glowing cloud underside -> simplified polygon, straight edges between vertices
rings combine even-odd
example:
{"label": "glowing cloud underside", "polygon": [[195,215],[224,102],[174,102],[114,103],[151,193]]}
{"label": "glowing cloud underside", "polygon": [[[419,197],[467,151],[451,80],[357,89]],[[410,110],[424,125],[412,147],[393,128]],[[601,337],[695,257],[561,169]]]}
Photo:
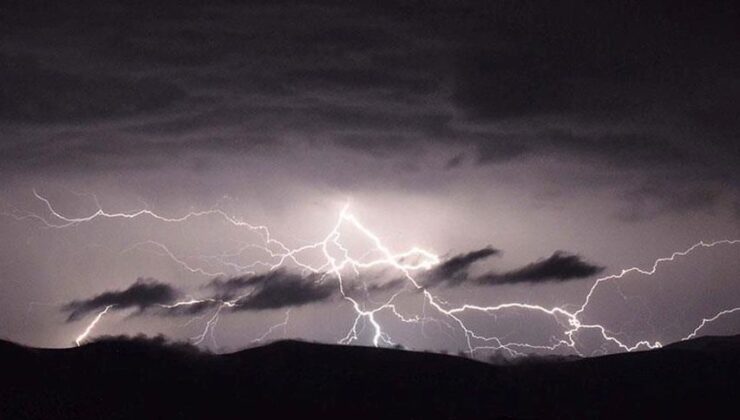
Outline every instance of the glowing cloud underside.
{"label": "glowing cloud underside", "polygon": [[[268,271],[284,267],[289,261],[304,272],[320,276],[320,281],[335,280],[341,297],[349,302],[355,313],[354,319],[348,320],[348,329],[338,343],[349,344],[359,339],[361,321],[366,321],[372,327],[372,341],[375,346],[396,344],[376,318],[379,312],[388,312],[402,322],[420,324],[430,321],[441,321],[464,333],[466,350],[472,354],[482,349],[503,350],[512,355],[520,355],[530,351],[558,351],[567,350],[580,355],[576,334],[587,330],[595,331],[603,342],[614,344],[624,351],[661,347],[661,342],[645,339],[634,342],[623,342],[601,324],[583,323],[581,316],[591,303],[593,295],[602,284],[619,280],[629,274],[653,275],[662,264],[671,262],[698,249],[740,244],[740,239],[727,239],[710,242],[701,241],[688,248],[657,259],[647,268],[633,267],[596,279],[586,294],[582,304],[574,310],[567,310],[563,307],[549,307],[519,302],[511,302],[488,306],[468,304],[451,306],[430,292],[419,280],[419,275],[437,266],[442,262],[439,256],[430,251],[414,248],[402,253],[394,253],[369,228],[364,225],[345,207],[340,211],[333,227],[321,241],[296,248],[290,248],[272,237],[267,227],[250,224],[233,217],[219,209],[191,212],[176,218],[165,217],[147,209],[129,213],[110,213],[100,208],[89,216],[76,218],[68,217],[57,211],[49,200],[34,191],[34,195],[45,204],[51,217],[17,211],[9,215],[19,220],[37,220],[47,228],[60,229],[69,228],[98,219],[132,219],[147,217],[163,223],[186,223],[191,219],[203,217],[218,217],[238,228],[246,229],[258,233],[262,240],[262,244],[248,244],[246,248],[256,248],[265,251],[274,262],[259,261],[243,266],[228,262],[225,257],[218,259],[225,267],[243,273],[253,273],[258,267]],[[552,317],[562,328],[562,339],[553,338],[549,345],[507,341],[500,337],[485,335],[477,332],[463,321],[462,314],[469,312],[492,314],[512,311],[540,313]],[[397,298],[404,290],[397,291],[384,301],[369,309],[346,292],[345,273],[349,271],[359,275],[360,271],[374,268],[390,268],[398,271],[409,288],[419,290],[434,314],[403,315],[397,307]],[[192,339],[198,345],[213,333],[225,308],[233,308],[244,295],[222,300],[192,298],[161,306],[169,309],[192,305],[213,304],[216,309],[207,317],[202,333]],[[342,240],[341,229],[351,227],[367,239],[372,246],[371,252],[365,255],[378,255],[376,259],[353,258]],[[153,241],[131,245],[129,249],[149,245],[190,272],[210,276],[224,275],[224,272],[211,272],[199,267],[193,267],[175,255],[163,244]],[[727,315],[740,312],[740,307],[723,308],[710,317],[702,319],[694,329],[687,332],[683,340],[693,338],[707,325]],[[98,313],[75,340],[78,345],[85,341],[95,327],[112,308],[112,304]],[[285,328],[291,319],[288,311],[284,320],[253,341],[259,342],[278,329]],[[318,265],[308,263],[302,256],[309,251],[319,251],[323,259]]]}

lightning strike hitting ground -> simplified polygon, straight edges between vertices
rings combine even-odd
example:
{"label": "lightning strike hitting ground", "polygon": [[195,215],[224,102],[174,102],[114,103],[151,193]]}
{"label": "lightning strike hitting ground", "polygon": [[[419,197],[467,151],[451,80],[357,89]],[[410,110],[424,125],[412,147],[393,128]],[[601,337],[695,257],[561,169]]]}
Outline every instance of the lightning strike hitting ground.
{"label": "lightning strike hitting ground", "polygon": [[272,326],[263,334],[257,338],[252,341],[253,344],[259,343],[266,340],[275,331],[279,329],[283,329],[283,334],[285,337],[286,333],[287,326],[290,320],[290,308],[286,312],[284,320],[280,323],[276,324]]}
{"label": "lightning strike hitting ground", "polygon": [[87,337],[102,318],[114,305],[108,305],[104,310],[97,314],[94,318],[86,328],[75,340],[76,345],[79,346]]}
{"label": "lightning strike hitting ground", "polygon": [[[656,259],[650,268],[631,267],[614,274],[596,279],[588,291],[582,304],[573,312],[561,307],[551,307],[519,302],[512,302],[489,306],[467,304],[452,306],[435,295],[418,280],[418,274],[436,267],[442,260],[434,253],[417,247],[396,255],[368,228],[349,212],[349,205],[342,208],[334,225],[324,239],[318,242],[292,249],[272,237],[267,227],[252,225],[235,218],[220,209],[191,212],[179,217],[166,217],[147,209],[126,213],[109,213],[100,208],[89,216],[76,218],[68,217],[57,211],[50,201],[33,190],[34,195],[45,204],[51,218],[32,213],[16,211],[8,215],[18,220],[38,220],[47,228],[62,229],[99,219],[131,219],[146,217],[165,223],[183,223],[198,217],[218,217],[238,228],[245,228],[260,235],[264,244],[246,244],[234,253],[199,257],[205,260],[214,260],[239,274],[253,274],[259,266],[269,271],[283,267],[288,260],[306,273],[319,274],[321,282],[336,281],[340,294],[351,306],[356,314],[346,334],[338,342],[348,344],[358,341],[362,326],[370,325],[373,345],[393,345],[394,341],[375,317],[381,311],[388,312],[404,323],[418,323],[423,327],[426,322],[439,322],[447,327],[459,329],[464,335],[466,349],[471,355],[480,350],[502,350],[513,356],[521,355],[529,351],[554,351],[562,349],[581,355],[576,334],[586,329],[597,332],[604,343],[611,343],[628,352],[644,348],[656,348],[662,346],[660,342],[645,339],[630,343],[618,339],[604,325],[584,323],[580,317],[589,306],[596,290],[604,283],[619,280],[632,272],[650,277],[657,272],[659,266],[687,255],[697,249],[740,244],[740,239],[708,242],[701,241],[682,251],[676,251],[669,256]],[[402,314],[397,307],[396,299],[406,290],[398,290],[385,301],[370,308],[347,293],[344,276],[347,270],[359,276],[360,270],[379,267],[391,268],[400,272],[409,286],[423,294],[426,306],[433,308],[439,318],[425,314],[408,316]],[[468,327],[459,315],[468,312],[492,314],[509,311],[534,312],[552,317],[563,329],[561,339],[552,338],[550,346],[523,342],[508,342],[500,337],[483,335]],[[224,308],[232,308],[249,293],[227,300],[190,298],[170,305],[159,305],[167,309],[206,303],[214,304],[216,308],[206,322],[202,333],[193,338],[194,344],[201,344],[208,336],[216,344],[214,332]],[[146,246],[156,249],[157,254],[168,257],[187,271],[212,277],[225,275],[225,272],[214,272],[190,265],[170,251],[166,245],[151,240],[132,245],[123,252]],[[342,228],[353,228],[372,244],[372,249],[363,258],[354,259],[342,241]],[[239,255],[249,248],[261,249],[273,261],[258,261],[245,265],[228,262],[227,258]],[[740,311],[740,307],[726,308],[703,320],[683,340],[694,338],[703,327],[724,316]],[[86,339],[101,319],[114,305],[110,305],[97,315],[75,341],[78,345]],[[308,251],[321,251],[323,262],[314,266],[303,260],[300,255]],[[279,328],[286,328],[291,317],[288,310],[284,321],[271,327],[266,333],[253,341],[260,342]],[[365,260],[369,254],[379,255],[376,259]]]}

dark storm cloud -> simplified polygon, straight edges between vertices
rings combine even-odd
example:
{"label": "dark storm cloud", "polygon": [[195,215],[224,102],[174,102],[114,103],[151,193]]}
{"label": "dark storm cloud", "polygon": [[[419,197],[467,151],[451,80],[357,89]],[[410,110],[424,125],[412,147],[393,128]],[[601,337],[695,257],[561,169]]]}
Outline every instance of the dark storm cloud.
{"label": "dark storm cloud", "polygon": [[0,55],[0,77],[3,81],[3,87],[0,91],[0,119],[10,122],[32,123],[81,122],[103,118],[119,117],[154,111],[164,108],[185,97],[185,93],[175,85],[153,78],[125,78],[101,75],[79,75],[46,68],[33,58],[21,56]]}
{"label": "dark storm cloud", "polygon": [[599,157],[618,166],[629,166],[651,164],[681,164],[700,163],[685,150],[678,146],[662,138],[660,134],[651,133],[617,132],[606,132],[589,135],[577,134],[559,130],[554,130],[548,133],[543,133],[542,146],[549,146],[553,149],[588,156]]}
{"label": "dark storm cloud", "polygon": [[214,291],[216,300],[235,300],[234,311],[245,311],[275,309],[298,306],[324,301],[338,293],[338,285],[329,279],[321,280],[319,275],[303,275],[282,270],[275,270],[263,274],[225,279],[214,279],[205,287]]}
{"label": "dark storm cloud", "polygon": [[491,247],[487,247],[482,249],[454,256],[423,275],[422,283],[428,287],[442,286],[451,287],[459,286],[463,284],[473,284],[489,286],[504,284],[527,283],[538,283],[554,281],[565,281],[590,277],[603,271],[604,267],[598,266],[585,261],[579,256],[560,251],[556,252],[550,257],[504,273],[489,272],[479,275],[471,275],[469,270],[473,264],[489,257],[500,254],[500,251]]}
{"label": "dark storm cloud", "polygon": [[[338,285],[330,279],[320,280],[320,276],[312,275],[307,277],[279,270],[260,275],[254,276],[247,279],[247,286],[256,288],[235,302],[234,311],[256,311],[301,306],[328,300],[338,291]],[[232,283],[231,289],[237,287],[237,283]]]}
{"label": "dark storm cloud", "polygon": [[286,74],[287,78],[299,81],[305,81],[308,87],[328,89],[359,90],[384,90],[397,93],[418,94],[424,94],[431,93],[437,88],[437,84],[434,80],[383,72],[376,69],[337,69],[330,68],[326,69],[306,70]]}
{"label": "dark storm cloud", "polygon": [[[471,161],[483,167],[531,160],[546,155],[576,159],[583,167],[638,172],[648,178],[672,177],[680,182],[688,178],[708,183],[726,180],[724,189],[738,196],[739,121],[736,117],[740,101],[738,7],[734,1],[686,2],[668,7],[664,2],[634,0],[608,4],[574,0],[553,2],[436,1],[378,5],[373,2],[252,2],[247,6],[221,1],[205,6],[190,2],[80,2],[73,5],[36,7],[35,2],[9,2],[3,5],[3,34],[0,101],[0,124],[9,134],[2,139],[2,162],[19,170],[73,168],[102,170],[181,165],[184,157],[208,154],[217,160],[233,155],[276,154],[286,138],[311,145],[322,144],[378,159],[421,159],[426,149],[437,148],[450,152],[447,168],[462,167]],[[634,176],[612,182],[626,190],[635,189]]]}
{"label": "dark storm cloud", "polygon": [[[213,291],[210,296],[193,299],[197,302],[167,307],[161,306],[175,303],[183,293],[171,286],[152,279],[139,279],[127,289],[105,292],[92,298],[72,301],[62,307],[62,312],[69,312],[68,322],[80,319],[91,313],[99,311],[110,305],[114,305],[110,310],[123,310],[136,307],[139,313],[145,312],[159,316],[194,316],[216,308],[227,302],[232,302],[231,311],[256,311],[301,306],[328,300],[339,293],[339,287],[333,279],[320,280],[320,275],[312,274],[307,276],[282,270],[277,270],[261,274],[225,279],[217,278],[206,284],[203,289]],[[400,280],[377,285],[369,285],[362,290],[375,293],[396,289],[400,286]]]}
{"label": "dark storm cloud", "polygon": [[[523,127],[525,121],[555,120],[562,127],[580,128],[586,125],[600,127],[591,134],[570,134],[544,131],[521,138],[519,142],[529,147],[530,152],[554,151],[586,158],[595,158],[619,165],[640,166],[647,172],[657,163],[679,166],[713,158],[713,163],[702,168],[708,176],[714,176],[724,151],[737,152],[736,141],[728,138],[727,133],[739,134],[740,128],[737,119],[725,118],[737,112],[738,87],[737,70],[740,62],[733,52],[739,48],[735,20],[738,16],[738,6],[730,2],[685,2],[670,8],[663,2],[622,2],[605,4],[581,1],[543,3],[529,2],[500,2],[482,8],[475,27],[457,34],[469,44],[457,54],[455,85],[452,98],[471,120],[500,122]],[[699,140],[705,147],[697,154],[690,151]],[[486,156],[487,143],[478,141],[482,156]],[[675,126],[682,127],[682,134],[670,130]],[[497,162],[481,158],[480,163]],[[735,98],[733,105],[727,97]]]}
{"label": "dark storm cloud", "polygon": [[[340,289],[336,279],[332,276],[328,276],[321,281],[322,274],[301,275],[283,270],[278,270],[263,274],[225,279],[214,279],[203,288],[214,290],[213,300],[233,300],[242,295],[236,302],[235,310],[255,310],[297,306],[328,300],[340,294]],[[367,296],[400,290],[409,283],[407,279],[400,278],[385,280],[373,276],[365,279],[345,279],[343,285],[344,292],[351,296],[358,294]],[[203,310],[208,309],[212,306],[204,303]]]}
{"label": "dark storm cloud", "polygon": [[262,281],[262,276],[245,276],[241,277],[235,277],[226,279],[218,278],[214,279],[204,286],[204,288],[213,290],[217,296],[227,299],[233,298],[237,293],[246,288],[257,284]]}
{"label": "dark storm cloud", "polygon": [[570,280],[587,278],[603,271],[604,267],[597,266],[585,261],[579,256],[566,253],[562,251],[557,251],[551,256],[542,260],[502,274],[496,274],[490,273],[475,278],[475,282],[482,285],[491,285],[525,283],[538,283],[556,281],[560,282]]}
{"label": "dark storm cloud", "polygon": [[721,187],[714,185],[697,184],[671,185],[666,182],[650,183],[625,192],[621,197],[625,203],[617,214],[618,219],[630,222],[636,222],[650,219],[663,214],[677,214],[695,211],[706,210],[718,203],[721,198]]}
{"label": "dark storm cloud", "polygon": [[568,112],[570,108],[570,86],[563,80],[558,80],[559,75],[547,67],[548,60],[538,54],[519,50],[515,51],[478,50],[461,54],[456,65],[458,71],[453,98],[467,113],[469,117],[479,119],[503,119],[561,112]]}
{"label": "dark storm cloud", "polygon": [[409,282],[405,279],[396,279],[381,283],[363,284],[360,288],[368,293],[380,293],[397,290],[401,288]]}
{"label": "dark storm cloud", "polygon": [[[487,7],[481,6],[478,17],[471,19],[478,25],[460,31],[458,36],[470,47],[458,52],[455,98],[472,116],[490,119],[504,119],[546,114],[574,114],[609,117],[619,117],[649,106],[677,99],[673,97],[694,94],[707,71],[732,68],[738,62],[736,57],[724,55],[738,43],[733,21],[739,10],[730,2],[686,2],[670,7],[663,2],[635,1],[601,4],[585,1],[550,2],[546,4],[526,0],[522,2],[498,2]],[[635,87],[644,92],[637,96]]]}
{"label": "dark storm cloud", "polygon": [[122,310],[132,308],[136,308],[141,312],[155,305],[172,303],[179,296],[179,292],[171,286],[157,281],[153,279],[143,279],[139,278],[133,285],[124,290],[105,292],[89,299],[77,300],[71,302],[63,306],[62,310],[69,313],[67,320],[69,322],[80,319],[93,312],[101,310],[110,305],[115,305],[111,310]]}
{"label": "dark storm cloud", "polygon": [[465,282],[469,280],[468,270],[474,263],[492,256],[500,254],[500,251],[489,246],[484,248],[467,253],[457,255],[445,261],[428,272],[425,276],[425,284],[429,286],[444,284],[451,286]]}
{"label": "dark storm cloud", "polygon": [[521,139],[514,139],[497,136],[491,136],[487,138],[482,138],[479,136],[474,140],[477,145],[477,163],[483,165],[500,163],[509,161],[526,155],[532,151],[531,146],[527,144]]}
{"label": "dark storm cloud", "polygon": [[[3,67],[3,79],[19,80],[4,91],[1,118],[29,123],[62,123],[128,117],[124,123],[106,126],[105,133],[79,133],[65,148],[53,149],[48,131],[33,137],[46,137],[24,161],[38,165],[16,165],[21,168],[32,166],[61,166],[71,163],[85,167],[85,162],[114,162],[114,168],[124,154],[132,160],[146,160],[172,152],[186,154],[204,150],[216,155],[253,153],[253,138],[268,139],[261,144],[277,143],[286,131],[296,132],[309,141],[319,137],[343,147],[374,154],[405,142],[414,141],[444,125],[449,116],[427,111],[399,112],[387,109],[389,104],[414,106],[415,97],[435,93],[439,80],[435,74],[412,69],[402,58],[413,54],[419,64],[425,48],[417,47],[383,16],[362,17],[361,10],[326,4],[278,6],[268,2],[243,6],[217,2],[207,7],[187,3],[165,2],[150,7],[130,3],[85,2],[62,8],[36,8],[33,3],[8,2],[4,16],[14,16],[8,23],[8,43],[0,52],[25,51],[28,63],[11,63]],[[223,133],[225,126],[234,130],[221,136],[229,151],[211,144],[212,131]],[[29,149],[27,135],[22,142],[8,145],[9,149]],[[173,140],[153,143],[146,135],[167,136]],[[154,119],[151,111],[170,111],[177,104],[179,113],[162,112]],[[126,148],[117,148],[110,143],[126,143]],[[39,156],[55,156],[37,163]]]}

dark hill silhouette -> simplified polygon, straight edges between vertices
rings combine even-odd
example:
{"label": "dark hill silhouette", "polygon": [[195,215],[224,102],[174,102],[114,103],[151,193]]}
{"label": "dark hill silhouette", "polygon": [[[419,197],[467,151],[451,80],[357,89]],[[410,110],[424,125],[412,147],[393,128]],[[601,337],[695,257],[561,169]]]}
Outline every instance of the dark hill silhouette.
{"label": "dark hill silhouette", "polygon": [[110,338],[73,349],[35,349],[0,341],[0,418],[255,418],[291,416],[305,418],[626,418],[631,417],[736,418],[740,404],[740,336],[701,338],[668,346],[659,350],[575,360],[536,360],[507,365],[492,365],[453,356],[397,350],[286,341],[224,355],[205,354],[185,345],[169,345],[160,340]]}

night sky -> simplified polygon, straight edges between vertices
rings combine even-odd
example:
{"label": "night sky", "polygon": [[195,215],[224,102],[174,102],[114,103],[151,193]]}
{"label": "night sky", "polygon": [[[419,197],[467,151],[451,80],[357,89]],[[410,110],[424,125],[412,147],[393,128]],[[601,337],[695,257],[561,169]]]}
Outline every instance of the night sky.
{"label": "night sky", "polygon": [[[68,347],[109,304],[91,334],[161,334],[224,352],[268,340],[288,338],[457,352],[490,346],[501,352],[602,354],[636,347],[640,341],[670,343],[689,336],[705,319],[740,306],[740,240],[740,203],[740,7],[737,2],[569,1],[241,2],[138,1],[42,2],[5,0],[0,6],[0,317],[0,337],[35,346]],[[489,307],[513,302],[574,313],[583,305],[590,289],[594,291],[577,320],[589,326],[568,337],[569,315],[517,307],[493,311],[463,310],[450,316],[436,309],[430,297],[446,311],[468,304]],[[738,334],[740,309],[706,324],[698,334]],[[656,259],[692,249],[648,275],[634,271],[592,287],[598,280],[636,266],[650,272]],[[332,272],[331,260],[381,263]],[[386,259],[375,238],[395,257]],[[287,249],[306,248],[290,259]],[[573,337],[571,344],[545,350]]]}

